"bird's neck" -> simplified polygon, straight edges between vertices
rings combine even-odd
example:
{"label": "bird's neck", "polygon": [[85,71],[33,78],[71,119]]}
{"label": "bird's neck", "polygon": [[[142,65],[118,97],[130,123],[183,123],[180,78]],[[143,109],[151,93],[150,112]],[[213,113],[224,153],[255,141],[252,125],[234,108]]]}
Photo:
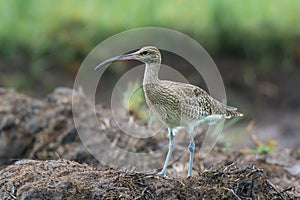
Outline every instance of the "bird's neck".
{"label": "bird's neck", "polygon": [[146,63],[146,67],[145,68],[143,84],[156,83],[158,83],[159,82],[158,75],[159,70],[160,66],[160,64],[158,63],[152,63],[150,64]]}

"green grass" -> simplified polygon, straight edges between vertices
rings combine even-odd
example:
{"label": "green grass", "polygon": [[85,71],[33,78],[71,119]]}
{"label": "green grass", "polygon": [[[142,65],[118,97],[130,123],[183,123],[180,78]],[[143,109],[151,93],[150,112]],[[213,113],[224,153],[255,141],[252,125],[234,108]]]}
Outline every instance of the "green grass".
{"label": "green grass", "polygon": [[294,60],[300,58],[300,27],[298,22],[300,18],[300,0],[264,0],[246,0],[242,1],[234,0],[204,0],[200,1],[194,0],[146,0],[142,1],[130,0],[104,0],[100,1],[94,0],[83,1],[79,0],[68,0],[64,1],[54,0],[49,1],[33,0],[0,0],[0,17],[1,21],[0,32],[0,40],[1,46],[0,53],[1,59],[18,68],[22,67],[25,72],[31,74],[33,78],[38,74],[36,70],[59,67],[68,68],[79,64],[88,53],[100,42],[110,36],[122,31],[137,27],[152,26],[159,26],[174,29],[185,33],[197,40],[212,54],[244,54],[251,60],[260,60],[261,64],[254,66],[259,70],[269,70],[277,67],[288,69],[295,67]]}
{"label": "green grass", "polygon": [[0,16],[2,25],[0,29],[1,40],[7,44],[8,50],[3,49],[0,51],[8,51],[20,45],[28,47],[33,54],[43,51],[49,51],[48,47],[53,45],[53,39],[79,49],[89,49],[102,40],[111,35],[134,27],[153,26],[160,26],[172,28],[188,33],[216,51],[226,47],[244,45],[246,51],[265,51],[280,39],[283,43],[283,51],[289,51],[293,47],[291,38],[299,39],[300,29],[298,25],[300,2],[296,0],[279,1],[265,0],[267,1],[251,0],[246,1],[228,0],[211,1],[207,0],[202,1],[168,0],[163,1],[153,0],[137,1],[133,0],[121,1],[112,0],[102,1],[91,0],[87,1],[74,0],[60,1],[56,0],[48,1],[30,0],[24,1],[20,0],[2,1],[0,3]]}
{"label": "green grass", "polygon": [[130,115],[132,115],[135,119],[139,120],[143,120],[145,123],[148,119],[148,109],[145,103],[145,101],[144,92],[142,87],[137,81],[135,82],[129,82],[123,92],[122,104],[124,109],[129,111]]}

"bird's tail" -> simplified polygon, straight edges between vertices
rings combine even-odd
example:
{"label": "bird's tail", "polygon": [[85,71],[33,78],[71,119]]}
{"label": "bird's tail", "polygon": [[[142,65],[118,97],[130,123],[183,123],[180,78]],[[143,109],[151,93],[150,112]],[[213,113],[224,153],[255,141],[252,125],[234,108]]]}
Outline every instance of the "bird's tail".
{"label": "bird's tail", "polygon": [[226,118],[237,117],[242,117],[243,115],[243,114],[237,111],[237,108],[226,105],[223,106],[225,106],[226,114]]}

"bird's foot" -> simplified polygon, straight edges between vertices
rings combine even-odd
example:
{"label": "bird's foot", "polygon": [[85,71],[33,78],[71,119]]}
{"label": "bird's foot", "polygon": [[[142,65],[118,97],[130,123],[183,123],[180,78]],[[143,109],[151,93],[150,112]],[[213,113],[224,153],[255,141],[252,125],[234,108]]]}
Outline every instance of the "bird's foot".
{"label": "bird's foot", "polygon": [[156,175],[161,177],[168,178],[167,174],[164,172],[159,172],[161,173],[157,173]]}
{"label": "bird's foot", "polygon": [[188,173],[187,178],[191,178],[192,177],[192,173]]}

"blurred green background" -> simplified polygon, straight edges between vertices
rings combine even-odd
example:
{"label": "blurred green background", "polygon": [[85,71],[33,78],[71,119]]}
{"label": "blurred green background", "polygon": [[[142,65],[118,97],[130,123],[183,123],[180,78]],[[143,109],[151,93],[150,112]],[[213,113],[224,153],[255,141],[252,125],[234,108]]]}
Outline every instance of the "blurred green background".
{"label": "blurred green background", "polygon": [[234,0],[193,0],[189,1],[185,0],[146,0],[142,1],[128,0],[124,1],[118,0],[86,0],[47,1],[35,0],[0,0],[0,18],[1,22],[0,31],[0,86],[12,87],[35,96],[43,96],[58,86],[72,86],[77,71],[85,56],[99,43],[109,37],[122,31],[137,27],[154,26],[169,28],[185,33],[200,42],[206,49],[215,61],[223,76],[230,101],[243,108],[246,112],[254,112],[266,107],[272,109],[276,107],[293,109],[300,106],[299,96],[300,86],[300,73],[299,69],[300,57],[300,1],[296,0],[246,0],[242,1]]}

